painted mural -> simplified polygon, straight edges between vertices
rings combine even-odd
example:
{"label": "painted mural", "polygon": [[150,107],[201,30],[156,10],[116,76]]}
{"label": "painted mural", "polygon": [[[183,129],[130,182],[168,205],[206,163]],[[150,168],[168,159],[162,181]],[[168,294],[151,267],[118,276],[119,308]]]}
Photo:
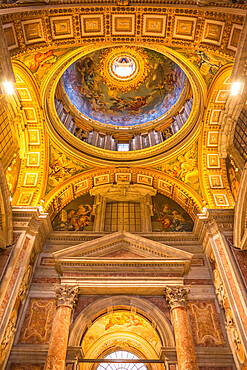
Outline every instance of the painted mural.
{"label": "painted mural", "polygon": [[184,72],[171,60],[162,54],[145,48],[137,48],[148,60],[148,66],[150,70],[142,84],[135,89],[132,88],[131,91],[123,92],[113,89],[99,71],[99,66],[106,50],[104,49],[93,52],[78,60],[66,69],[63,75],[63,86],[68,97],[74,106],[86,117],[104,124],[108,124],[120,126],[131,126],[145,123],[163,116],[178,100],[183,90],[186,78]]}
{"label": "painted mural", "polygon": [[86,194],[74,200],[64,207],[58,214],[55,218],[53,222],[53,229],[57,231],[93,231],[93,216],[91,215],[93,206],[93,197],[88,194]]}
{"label": "painted mural", "polygon": [[232,160],[228,156],[226,159],[226,163],[228,180],[230,185],[231,190],[234,200],[236,201],[239,188],[240,184],[240,180],[241,176],[236,166]]}
{"label": "painted mural", "polygon": [[192,50],[192,52],[189,51],[185,52],[184,49],[178,48],[173,48],[183,55],[187,57],[200,72],[206,83],[208,87],[214,76],[223,65],[234,62],[232,61],[234,60],[224,58],[224,57],[209,52],[205,53],[207,52],[200,50]]}
{"label": "painted mural", "polygon": [[63,152],[57,147],[50,142],[49,149],[49,162],[48,179],[47,183],[46,194],[55,187],[61,183],[65,180],[81,172],[91,169],[89,166],[81,162],[75,160]]}
{"label": "painted mural", "polygon": [[193,222],[189,215],[184,211],[182,207],[181,207],[171,199],[163,195],[158,193],[153,199],[153,210],[154,214],[152,217],[152,231],[155,232],[159,231],[168,232],[181,232],[192,231],[193,227]]}
{"label": "painted mural", "polygon": [[102,337],[109,334],[119,332],[119,336],[121,336],[121,333],[131,333],[136,334],[141,337],[146,339],[155,349],[157,353],[159,353],[160,347],[160,341],[159,337],[157,333],[150,323],[144,318],[138,314],[127,311],[117,311],[112,313],[104,315],[97,320],[92,325],[86,333],[82,341],[82,347],[85,355],[92,345],[98,340]]}
{"label": "painted mural", "polygon": [[30,53],[20,57],[20,59],[30,70],[34,76],[39,86],[40,86],[45,76],[50,72],[50,68],[55,64],[62,55],[64,55],[74,49],[75,48],[63,48],[59,49],[59,48],[55,50],[49,49],[51,50],[44,49],[44,51],[34,52],[36,53]]}
{"label": "painted mural", "polygon": [[177,156],[170,161],[159,166],[156,166],[155,169],[159,170],[171,176],[176,178],[192,188],[194,190],[201,196],[202,196],[199,179],[198,158],[198,142],[194,142],[188,149]]}

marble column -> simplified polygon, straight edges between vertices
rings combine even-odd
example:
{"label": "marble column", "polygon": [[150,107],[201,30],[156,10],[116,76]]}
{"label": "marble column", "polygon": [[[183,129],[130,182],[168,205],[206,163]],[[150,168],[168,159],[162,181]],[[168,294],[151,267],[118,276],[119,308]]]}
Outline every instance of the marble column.
{"label": "marble column", "polygon": [[198,370],[198,367],[196,361],[194,346],[191,332],[188,318],[186,306],[187,296],[189,291],[189,287],[165,287],[164,293],[165,293],[166,300],[172,313],[174,331],[175,337],[176,347],[178,366],[179,370]]}
{"label": "marble column", "polygon": [[71,316],[72,310],[77,298],[78,291],[78,287],[71,287],[59,285],[56,285],[55,288],[57,308],[52,330],[47,358],[46,363],[45,370],[61,370],[65,369],[65,365],[68,339]]}

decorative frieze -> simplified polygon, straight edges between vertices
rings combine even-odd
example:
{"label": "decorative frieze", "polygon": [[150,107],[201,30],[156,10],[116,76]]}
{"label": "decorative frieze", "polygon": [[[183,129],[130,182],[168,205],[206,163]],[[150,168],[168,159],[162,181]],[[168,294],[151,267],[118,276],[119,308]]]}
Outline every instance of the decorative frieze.
{"label": "decorative frieze", "polygon": [[28,290],[29,282],[31,277],[32,271],[32,267],[29,265],[25,273],[23,278],[19,289],[18,296],[21,302],[23,300],[26,294],[27,288]]}
{"label": "decorative frieze", "polygon": [[17,315],[16,311],[13,311],[7,325],[1,342],[0,347],[0,359],[3,357],[8,348],[11,343],[16,331],[16,325]]}

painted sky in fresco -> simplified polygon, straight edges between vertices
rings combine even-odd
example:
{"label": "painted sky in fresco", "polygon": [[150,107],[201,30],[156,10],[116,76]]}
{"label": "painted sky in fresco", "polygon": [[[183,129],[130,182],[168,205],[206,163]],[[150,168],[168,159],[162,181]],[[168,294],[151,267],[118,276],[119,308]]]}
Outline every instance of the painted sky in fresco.
{"label": "painted sky in fresco", "polygon": [[63,76],[63,83],[65,91],[73,105],[85,116],[100,123],[121,126],[131,126],[145,123],[160,117],[170,110],[178,100],[183,90],[186,78],[185,74],[178,65],[165,56],[152,50],[142,48],[143,52],[147,54],[151,69],[146,80],[137,90],[124,93],[113,90],[105,84],[97,69],[100,59],[101,54],[105,49],[100,50],[89,54],[78,60],[68,67]]}

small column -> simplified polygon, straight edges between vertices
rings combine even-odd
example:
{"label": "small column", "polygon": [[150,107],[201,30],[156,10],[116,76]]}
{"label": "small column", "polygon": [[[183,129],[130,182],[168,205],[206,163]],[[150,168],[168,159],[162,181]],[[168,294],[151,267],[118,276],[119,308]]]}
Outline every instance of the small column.
{"label": "small column", "polygon": [[57,308],[52,330],[47,358],[46,363],[45,370],[61,370],[65,369],[65,365],[67,348],[67,344],[68,340],[71,315],[72,310],[77,298],[78,291],[78,287],[71,287],[59,285],[56,285],[55,288]]}
{"label": "small column", "polygon": [[175,337],[176,347],[178,366],[179,370],[198,370],[195,353],[193,341],[188,318],[186,306],[187,296],[189,292],[190,288],[188,287],[165,287],[164,291],[166,300],[172,313],[174,331]]}

